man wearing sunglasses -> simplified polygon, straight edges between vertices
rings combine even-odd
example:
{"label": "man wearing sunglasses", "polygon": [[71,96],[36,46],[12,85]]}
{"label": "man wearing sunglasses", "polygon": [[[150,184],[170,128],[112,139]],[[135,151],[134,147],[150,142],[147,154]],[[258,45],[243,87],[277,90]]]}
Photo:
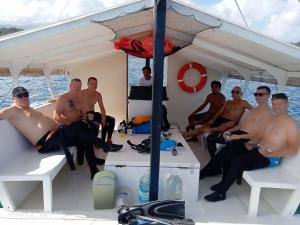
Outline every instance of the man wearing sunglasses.
{"label": "man wearing sunglasses", "polygon": [[[36,147],[39,153],[45,153],[62,149],[66,156],[66,158],[71,170],[75,170],[75,167],[73,159],[68,149],[68,146],[72,146],[76,144],[78,140],[82,140],[88,143],[103,147],[103,149],[109,151],[110,146],[105,143],[101,139],[96,137],[91,130],[82,123],[78,122],[73,123],[68,126],[66,125],[60,125],[54,120],[46,116],[30,107],[29,94],[27,90],[23,87],[17,87],[12,90],[12,97],[14,101],[14,104],[4,109],[0,110],[0,119],[7,119]],[[91,179],[98,171],[92,153],[89,149],[85,150],[87,160],[91,171]]]}
{"label": "man wearing sunglasses", "polygon": [[245,100],[241,99],[242,95],[242,92],[240,87],[236,86],[231,90],[232,96],[232,100],[228,100],[225,104],[215,115],[208,123],[201,127],[189,132],[185,132],[182,134],[184,138],[187,138],[203,134],[204,133],[221,133],[230,128],[231,128],[236,125],[243,113],[245,109],[249,109],[248,110],[252,109],[252,106]]}
{"label": "man wearing sunglasses", "polygon": [[[272,109],[274,116],[270,122],[263,127],[262,134],[258,141],[244,146],[240,153],[235,155],[225,163],[221,165],[223,173],[221,182],[214,185],[210,188],[215,192],[204,197],[207,201],[214,202],[221,201],[226,199],[226,193],[232,184],[239,179],[243,171],[249,170],[247,171],[278,165],[278,161],[275,165],[272,163],[273,159],[281,160],[277,158],[295,154],[298,150],[300,141],[298,127],[296,121],[288,115],[288,98],[284,93],[272,94]],[[257,92],[256,96],[262,95]]]}
{"label": "man wearing sunglasses", "polygon": [[[200,179],[201,179],[207,176],[211,176],[216,175],[221,173],[221,166],[229,162],[234,156],[243,152],[245,148],[244,144],[248,142],[257,143],[261,137],[262,131],[266,125],[270,123],[273,118],[272,111],[268,104],[268,99],[269,101],[271,91],[269,87],[265,86],[259,86],[254,94],[258,107],[251,109],[245,119],[239,122],[239,124],[232,128],[224,132],[221,136],[217,134],[212,134],[207,137],[207,146],[208,150],[212,157],[206,166],[201,170],[200,175]],[[216,149],[216,143],[227,144],[215,155]]]}

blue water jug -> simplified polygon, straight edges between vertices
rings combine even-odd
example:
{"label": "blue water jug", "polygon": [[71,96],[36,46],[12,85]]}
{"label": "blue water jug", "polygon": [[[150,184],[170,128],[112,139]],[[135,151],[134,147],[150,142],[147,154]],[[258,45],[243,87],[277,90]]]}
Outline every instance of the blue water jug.
{"label": "blue water jug", "polygon": [[150,173],[148,169],[142,176],[140,179],[139,183],[138,194],[138,198],[141,203],[147,203],[149,200],[149,191],[150,177]]}

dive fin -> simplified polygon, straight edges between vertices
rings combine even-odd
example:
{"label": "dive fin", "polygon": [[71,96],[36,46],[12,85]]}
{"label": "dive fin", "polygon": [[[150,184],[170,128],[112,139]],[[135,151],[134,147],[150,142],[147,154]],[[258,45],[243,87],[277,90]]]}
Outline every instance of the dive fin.
{"label": "dive fin", "polygon": [[175,219],[185,219],[185,202],[183,201],[169,200],[163,200],[161,201],[155,201],[149,202],[145,204],[133,206],[124,210],[120,210],[118,219],[119,223],[124,224],[128,223],[129,222],[137,216],[146,216],[155,217],[172,220]]}

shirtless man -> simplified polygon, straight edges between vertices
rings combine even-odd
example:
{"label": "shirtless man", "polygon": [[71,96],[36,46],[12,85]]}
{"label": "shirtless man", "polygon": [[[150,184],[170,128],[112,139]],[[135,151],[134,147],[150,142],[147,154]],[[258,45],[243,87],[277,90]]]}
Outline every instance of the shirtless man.
{"label": "shirtless man", "polygon": [[272,108],[275,116],[269,124],[265,126],[261,138],[256,145],[252,145],[252,148],[249,148],[250,145],[246,145],[244,151],[234,157],[227,163],[223,165],[222,164],[223,174],[221,182],[211,187],[214,192],[212,194],[205,196],[205,200],[212,202],[220,201],[226,199],[226,193],[230,187],[240,176],[244,170],[253,170],[270,166],[272,161],[270,157],[282,157],[294,154],[298,151],[300,141],[298,128],[295,120],[288,115],[288,97],[283,93],[279,93],[272,95]]}
{"label": "shirtless man", "polygon": [[[36,147],[39,153],[45,153],[53,151],[63,150],[65,154],[71,170],[75,170],[74,162],[70,153],[67,147],[74,145],[74,141],[78,139],[82,139],[88,142],[101,146],[103,145],[103,141],[100,139],[92,135],[88,128],[84,127],[80,124],[72,124],[69,126],[61,126],[55,121],[30,107],[29,94],[27,90],[23,87],[15,87],[12,92],[12,97],[15,103],[11,106],[0,110],[0,119],[7,119]],[[91,178],[98,170],[91,157],[87,156],[91,172]]]}
{"label": "shirtless man", "polygon": [[[74,122],[81,130],[81,125],[85,130],[88,125],[80,120],[82,114],[83,100],[81,97],[81,89],[82,83],[80,79],[74,77],[70,84],[70,91],[58,97],[54,111],[53,119],[59,123],[65,125],[73,126]],[[80,139],[77,141],[78,155],[78,164],[83,164],[83,153],[85,152],[86,158],[87,160],[91,157],[96,164],[100,165],[104,164],[105,160],[96,158],[93,146],[91,142],[84,140]],[[122,145],[116,145],[110,144],[108,145],[103,140],[101,145],[104,151],[117,151],[122,148]],[[89,134],[86,135],[92,135],[96,137],[97,135],[93,129],[89,129]],[[93,138],[92,136],[88,138]],[[85,148],[87,151],[84,151]]]}
{"label": "shirtless man", "polygon": [[31,108],[30,109],[29,93],[25,88],[21,87],[17,87],[12,90],[12,99],[14,100],[14,104],[4,109],[0,110],[0,119],[7,119],[35,146],[44,135],[49,131],[51,132],[57,129],[58,125],[54,120]]}
{"label": "shirtless man", "polygon": [[[265,86],[260,86],[254,94],[257,104],[258,102],[258,107],[253,108],[248,114],[244,120],[239,122],[239,124],[223,133],[224,138],[218,134],[210,134],[207,138],[207,147],[210,154],[213,157],[216,151],[216,143],[220,143],[224,144],[225,142],[234,141],[238,143],[242,144],[250,140],[256,143],[261,136],[260,132],[265,125],[269,123],[273,116],[271,109],[268,104],[268,99],[269,101],[271,91],[269,87]],[[232,143],[229,144],[232,146]],[[226,140],[223,139],[226,138]]]}
{"label": "shirtless man", "polygon": [[225,104],[206,125],[189,132],[186,132],[182,134],[184,138],[192,137],[195,136],[200,135],[204,133],[219,133],[233,127],[239,120],[241,116],[245,109],[252,109],[252,107],[246,100],[242,100],[241,98],[242,94],[241,88],[237,86],[231,90],[233,100],[228,100]]}
{"label": "shirtless man", "polygon": [[[90,77],[89,76],[87,86],[88,84],[88,88],[81,91],[82,108],[83,118],[88,119],[87,114],[91,114],[93,115],[91,119],[101,124],[102,128],[101,135],[101,137],[105,142],[106,136],[107,133],[107,143],[111,144],[113,140],[111,140],[115,125],[115,118],[106,115],[106,111],[103,103],[102,96],[99,92],[95,91],[97,90],[97,79],[94,77]],[[96,103],[98,103],[101,113],[95,112],[94,108]]]}
{"label": "shirtless man", "polygon": [[[236,126],[228,130],[223,133],[224,138],[218,134],[212,134],[207,137],[207,144],[208,150],[212,158],[205,167],[201,169],[200,174],[200,180],[207,176],[213,176],[222,173],[221,166],[227,163],[235,156],[239,154],[245,150],[244,144],[250,141],[252,143],[257,143],[260,138],[261,138],[264,127],[269,124],[273,117],[272,111],[268,105],[268,100],[270,96],[270,88],[266,86],[259,86],[254,94],[254,95],[259,106],[254,108],[248,113],[248,116]],[[226,140],[226,144],[216,155],[216,143],[220,143],[224,144]]]}
{"label": "shirtless man", "polygon": [[[204,124],[206,123],[213,118],[216,113],[223,107],[226,101],[225,97],[221,92],[220,94],[221,87],[221,83],[218,81],[212,81],[211,84],[211,89],[212,93],[209,94],[206,98],[204,102],[193,112],[189,115],[188,119],[189,123],[186,129],[187,133],[190,129],[194,130],[195,129],[195,125],[200,124]],[[196,114],[199,112],[203,110],[208,104],[210,105],[208,110],[207,112]],[[197,140],[197,138],[195,135],[194,139]]]}
{"label": "shirtless man", "polygon": [[71,123],[75,121],[79,121],[81,117],[81,98],[80,93],[82,84],[80,79],[76,78],[72,79],[69,87],[70,91],[62,95],[57,98],[53,116],[53,119],[57,121],[58,123],[66,125],[70,125]]}

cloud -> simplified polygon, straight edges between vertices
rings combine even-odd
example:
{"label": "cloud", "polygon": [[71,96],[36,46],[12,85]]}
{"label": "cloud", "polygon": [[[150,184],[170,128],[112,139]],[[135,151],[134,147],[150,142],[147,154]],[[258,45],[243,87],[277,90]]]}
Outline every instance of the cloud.
{"label": "cloud", "polygon": [[11,0],[1,5],[0,14],[0,24],[10,24],[23,25],[45,23],[51,22],[55,20],[57,16],[58,12],[58,8],[61,4],[59,0],[53,0],[51,5],[49,1],[43,1],[33,0],[29,1],[23,0]]}
{"label": "cloud", "polygon": [[[290,42],[296,42],[300,41],[300,2],[297,0],[251,0],[253,1],[245,0],[238,0],[239,5],[241,9],[249,27],[262,33]],[[204,10],[208,11],[208,12],[232,22],[240,25],[245,26],[234,0],[222,0],[218,3],[210,6],[203,6]]]}
{"label": "cloud", "polygon": [[[9,0],[0,6],[0,24],[18,25],[23,27],[34,26],[54,22],[58,20],[93,12],[100,10],[104,8],[111,7],[116,4],[122,4],[133,0]],[[289,42],[296,42],[300,41],[300,2],[296,0],[238,0],[239,5],[245,17],[250,28],[258,31]],[[237,24],[244,26],[243,21],[234,0],[209,0],[205,1],[195,0],[181,0],[184,2],[195,5],[201,9]]]}
{"label": "cloud", "polygon": [[292,42],[300,42],[300,2],[299,2],[292,0],[288,0],[284,6],[282,7],[280,12],[275,14],[270,17],[270,21],[266,28],[265,32],[275,37]]}
{"label": "cloud", "polygon": [[118,4],[119,4],[131,1],[129,0],[67,0],[10,0],[1,5],[0,12],[0,24],[9,24],[23,26],[34,26],[40,24],[44,24],[54,22],[59,19],[63,19],[76,16],[95,11]]}

